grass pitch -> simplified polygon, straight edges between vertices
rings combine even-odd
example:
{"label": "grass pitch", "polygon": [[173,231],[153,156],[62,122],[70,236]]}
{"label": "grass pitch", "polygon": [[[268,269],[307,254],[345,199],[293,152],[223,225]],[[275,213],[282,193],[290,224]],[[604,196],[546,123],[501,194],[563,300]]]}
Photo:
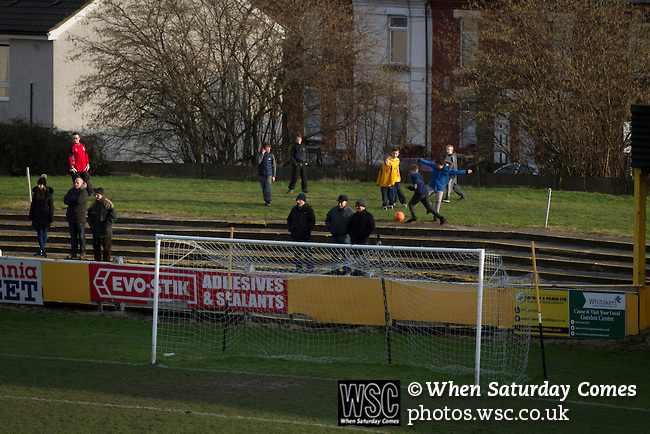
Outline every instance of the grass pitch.
{"label": "grass pitch", "polygon": [[[240,357],[221,360],[219,366],[204,366],[199,362],[192,366],[178,367],[153,366],[149,365],[151,324],[148,314],[108,312],[98,313],[91,309],[51,309],[2,305],[0,309],[0,423],[3,432],[302,432],[314,433],[341,431],[337,424],[337,379],[399,379],[402,385],[402,426],[398,428],[367,429],[374,432],[508,433],[515,432],[599,432],[636,433],[645,431],[650,414],[650,380],[642,372],[650,354],[649,336],[634,337],[623,342],[579,341],[547,341],[546,347],[549,384],[571,386],[568,399],[491,396],[485,387],[480,396],[410,397],[406,387],[413,382],[454,382],[458,384],[471,384],[473,378],[447,375],[401,365],[346,363],[315,363]],[[635,396],[580,396],[579,389],[585,392],[599,385],[635,385]],[[495,420],[454,420],[462,409],[477,417],[479,410],[512,410],[519,420]],[[532,345],[527,384],[543,384],[539,347]],[[430,420],[415,421],[408,426],[408,415],[422,409],[431,410]],[[560,416],[560,408],[567,420],[521,420],[518,415]],[[446,412],[449,420],[435,420]]]}

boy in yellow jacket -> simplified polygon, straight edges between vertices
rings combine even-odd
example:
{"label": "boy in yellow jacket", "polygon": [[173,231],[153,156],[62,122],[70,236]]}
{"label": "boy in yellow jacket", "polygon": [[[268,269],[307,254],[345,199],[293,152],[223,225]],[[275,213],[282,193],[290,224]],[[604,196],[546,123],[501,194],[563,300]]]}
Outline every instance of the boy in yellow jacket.
{"label": "boy in yellow jacket", "polygon": [[[400,166],[400,161],[399,156],[400,152],[398,148],[392,148],[390,162],[393,167],[393,171],[392,173],[394,184],[393,191],[397,196],[403,208],[407,208],[407,202],[406,197],[404,193],[400,187],[401,179]],[[392,200],[395,202],[395,199]]]}
{"label": "boy in yellow jacket", "polygon": [[384,210],[390,209],[394,209],[394,193],[393,188],[394,184],[393,167],[390,161],[390,157],[386,157],[380,169],[376,184],[381,187],[382,201],[382,205]]}

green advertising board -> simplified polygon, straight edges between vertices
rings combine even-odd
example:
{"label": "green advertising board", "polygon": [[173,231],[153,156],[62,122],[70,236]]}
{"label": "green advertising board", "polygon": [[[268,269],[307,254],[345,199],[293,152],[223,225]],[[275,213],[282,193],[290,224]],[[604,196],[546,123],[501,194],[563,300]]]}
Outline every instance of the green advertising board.
{"label": "green advertising board", "polygon": [[[626,334],[626,317],[625,312],[626,298],[625,293],[619,292],[590,291],[574,289],[555,288],[539,290],[539,299],[542,315],[542,330],[544,336],[557,337],[605,339],[624,339]],[[514,329],[516,333],[539,333],[537,314],[537,302],[536,297],[526,297],[523,292],[518,292],[515,298],[514,309]],[[532,301],[534,309],[528,308]]]}
{"label": "green advertising board", "polygon": [[625,293],[619,293],[571,290],[569,294],[569,311],[570,337],[574,338],[625,339]]}

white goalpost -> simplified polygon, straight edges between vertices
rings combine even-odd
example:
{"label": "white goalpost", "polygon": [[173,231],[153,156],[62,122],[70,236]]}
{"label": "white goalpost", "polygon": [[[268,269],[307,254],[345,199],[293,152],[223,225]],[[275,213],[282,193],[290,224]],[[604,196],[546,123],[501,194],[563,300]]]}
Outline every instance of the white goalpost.
{"label": "white goalpost", "polygon": [[485,253],[484,249],[464,249],[304,243],[223,238],[157,235],[153,299],[152,364],[163,360],[176,361],[244,356],[327,362],[339,361],[397,363],[423,367],[442,372],[474,375],[474,384],[486,381],[517,381],[524,377],[528,355],[533,285],[529,282],[516,282],[505,273],[499,255]]}

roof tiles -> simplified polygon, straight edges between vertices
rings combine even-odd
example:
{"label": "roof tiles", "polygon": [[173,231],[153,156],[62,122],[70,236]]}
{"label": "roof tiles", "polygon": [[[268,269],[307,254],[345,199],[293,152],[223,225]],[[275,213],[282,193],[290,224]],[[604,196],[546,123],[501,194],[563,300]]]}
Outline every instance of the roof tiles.
{"label": "roof tiles", "polygon": [[91,1],[87,0],[0,0],[0,34],[11,35],[37,35],[41,36],[46,35],[73,16]]}

